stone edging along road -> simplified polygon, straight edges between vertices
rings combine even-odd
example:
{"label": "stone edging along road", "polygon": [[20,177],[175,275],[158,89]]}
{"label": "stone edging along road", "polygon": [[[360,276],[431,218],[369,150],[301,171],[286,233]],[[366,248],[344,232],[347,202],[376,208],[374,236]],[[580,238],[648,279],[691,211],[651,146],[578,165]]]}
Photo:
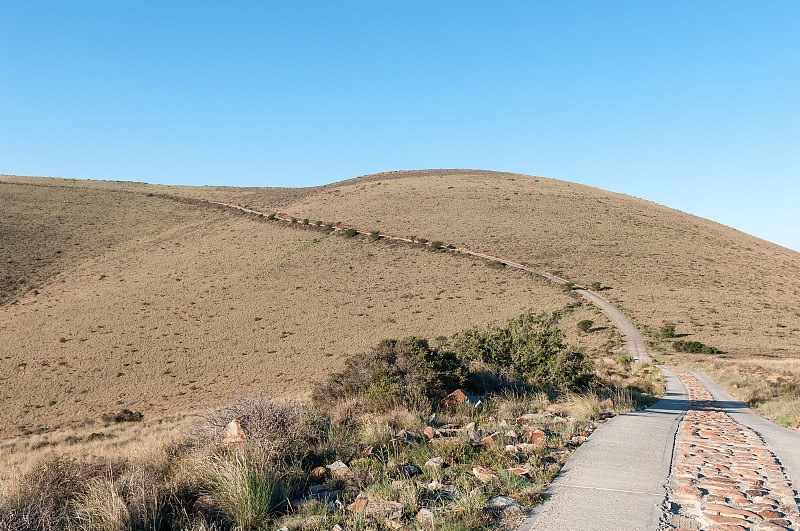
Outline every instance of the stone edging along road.
{"label": "stone edging along road", "polygon": [[[765,530],[786,529],[800,531],[800,507],[796,488],[800,485],[800,432],[783,428],[759,416],[704,374],[677,368],[658,367],[665,376],[666,390],[664,397],[647,410],[618,415],[594,431],[587,441],[576,450],[545,493],[546,502],[535,509],[522,525],[520,531],[630,530],[707,529],[717,531]],[[601,309],[614,323],[622,334],[627,352],[637,361],[650,362],[643,338],[629,320],[616,308],[600,295],[581,286],[573,286],[574,290]],[[566,280],[521,264],[449,244],[446,250],[482,258],[534,273],[563,286]],[[200,201],[261,216],[268,214],[233,204],[214,201]],[[363,235],[371,232],[351,226],[339,225],[330,228],[336,232],[352,229]],[[380,238],[412,243],[409,238],[380,233]],[[275,219],[290,223],[296,218],[275,214]]]}

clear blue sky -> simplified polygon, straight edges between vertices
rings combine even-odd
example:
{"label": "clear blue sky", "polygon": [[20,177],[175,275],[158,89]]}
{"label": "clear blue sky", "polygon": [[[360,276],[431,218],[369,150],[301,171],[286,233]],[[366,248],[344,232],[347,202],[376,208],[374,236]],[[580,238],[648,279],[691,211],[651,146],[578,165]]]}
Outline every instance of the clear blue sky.
{"label": "clear blue sky", "polygon": [[800,251],[800,1],[710,1],[372,2],[147,2],[34,2],[4,2],[0,14],[0,173],[189,184],[300,186],[326,183],[379,171],[427,168],[474,168],[519,172],[573,181],[641,197],[715,220]]}

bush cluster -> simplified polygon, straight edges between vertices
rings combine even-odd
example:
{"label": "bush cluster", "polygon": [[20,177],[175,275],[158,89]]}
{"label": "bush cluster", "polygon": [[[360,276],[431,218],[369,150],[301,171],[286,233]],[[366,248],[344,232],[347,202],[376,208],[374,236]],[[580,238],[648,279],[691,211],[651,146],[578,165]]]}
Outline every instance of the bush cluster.
{"label": "bush cluster", "polygon": [[434,348],[427,340],[416,337],[383,340],[374,348],[348,360],[343,371],[330,376],[327,382],[318,384],[313,393],[314,403],[326,410],[351,397],[365,401],[364,407],[374,411],[385,411],[398,406],[433,408],[445,396],[456,389],[463,387],[479,394],[513,388],[550,387],[564,390],[585,387],[592,381],[593,367],[580,350],[567,346],[564,341],[565,334],[557,325],[560,312],[537,314],[528,312],[499,325],[468,329],[454,334],[451,338],[439,337]]}
{"label": "bush cluster", "polygon": [[716,347],[709,346],[697,341],[684,341],[681,340],[673,342],[673,348],[679,352],[711,354],[716,354],[720,352]]}

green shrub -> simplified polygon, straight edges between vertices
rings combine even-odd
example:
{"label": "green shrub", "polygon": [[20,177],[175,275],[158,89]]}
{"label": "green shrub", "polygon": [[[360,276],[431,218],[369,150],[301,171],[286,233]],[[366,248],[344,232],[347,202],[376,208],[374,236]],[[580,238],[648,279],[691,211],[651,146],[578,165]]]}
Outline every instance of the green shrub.
{"label": "green shrub", "polygon": [[592,282],[590,286],[592,291],[600,291],[602,288],[602,284],[599,282]]}
{"label": "green shrub", "polygon": [[427,243],[428,240],[420,237],[421,238],[417,238],[416,241],[421,244],[423,244]]}
{"label": "green shrub", "polygon": [[438,250],[443,248],[444,247],[444,243],[441,241],[437,241],[439,240],[431,242],[431,248]]}
{"label": "green shrub", "polygon": [[309,225],[310,221],[309,218],[304,218],[303,220],[303,224],[305,225]]}
{"label": "green shrub", "polygon": [[291,223],[296,223],[298,222],[297,218],[293,217],[291,219]]}
{"label": "green shrub", "polygon": [[282,484],[276,476],[276,470],[265,467],[251,465],[240,454],[229,458],[221,457],[211,463],[211,497],[216,505],[231,523],[243,530],[260,529],[269,521],[273,513],[281,508],[286,498],[286,494]]}
{"label": "green shrub", "polygon": [[270,220],[275,220],[276,218],[276,214],[274,213],[270,213],[267,219]]}
{"label": "green shrub", "polygon": [[318,220],[313,224],[318,227],[322,226],[322,221]]}
{"label": "green shrub", "polygon": [[562,285],[563,290],[568,292],[572,292],[575,286],[575,283],[573,282],[567,282]]}
{"label": "green shrub", "polygon": [[564,332],[556,326],[560,312],[547,312],[536,315],[529,312],[505,322],[505,326],[490,325],[485,329],[474,328],[457,333],[452,337],[456,355],[466,362],[476,361],[491,365],[510,368],[518,375],[526,378],[536,385],[558,385],[565,384],[569,387],[580,387],[591,378],[592,370],[591,364],[581,353],[567,348],[564,343]]}
{"label": "green shrub", "polygon": [[617,357],[616,360],[617,363],[623,365],[629,365],[634,362],[634,360],[630,355],[626,354]]}
{"label": "green shrub", "polygon": [[443,349],[432,348],[425,339],[408,337],[400,340],[392,339],[381,340],[378,345],[367,352],[349,359],[342,372],[331,375],[327,382],[316,386],[313,393],[313,399],[316,404],[324,406],[333,404],[340,399],[356,396],[363,396],[371,400],[370,406],[377,410],[386,410],[396,406],[418,401],[421,396],[431,401],[437,401],[456,389],[463,386],[466,380],[466,368],[453,353]]}
{"label": "green shrub", "polygon": [[577,328],[582,332],[588,332],[592,327],[595,321],[586,319],[587,320],[582,320],[577,323]]}
{"label": "green shrub", "polygon": [[663,339],[676,338],[676,326],[672,324],[665,324],[659,329],[658,333],[658,337]]}
{"label": "green shrub", "polygon": [[353,228],[349,228],[342,231],[342,234],[346,236],[347,237],[353,237],[359,234],[357,230]]}
{"label": "green shrub", "polygon": [[380,232],[377,230],[375,230],[370,232],[370,240],[375,241],[379,240],[381,236],[380,237]]}
{"label": "green shrub", "polygon": [[697,341],[683,341],[681,340],[673,342],[673,347],[676,351],[681,352],[693,353],[714,354],[720,353],[716,347],[709,346]]}

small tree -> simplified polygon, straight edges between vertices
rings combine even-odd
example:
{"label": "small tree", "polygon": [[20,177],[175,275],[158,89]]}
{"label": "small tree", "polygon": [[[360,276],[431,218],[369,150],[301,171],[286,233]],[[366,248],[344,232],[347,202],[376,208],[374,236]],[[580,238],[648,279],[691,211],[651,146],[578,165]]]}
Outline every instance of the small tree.
{"label": "small tree", "polygon": [[590,286],[592,291],[600,291],[602,288],[602,284],[599,282],[592,282]]}
{"label": "small tree", "polygon": [[663,339],[676,338],[676,326],[673,324],[665,324],[660,328],[658,332],[658,336]]}
{"label": "small tree", "polygon": [[592,327],[594,323],[593,320],[591,320],[585,319],[587,320],[582,320],[577,323],[577,328],[582,332],[588,332]]}
{"label": "small tree", "polygon": [[358,233],[357,229],[352,228],[348,228],[343,231],[343,234],[347,237],[353,237],[357,235]]}
{"label": "small tree", "polygon": [[376,241],[380,239],[380,232],[377,230],[373,230],[375,231],[370,232],[370,238],[372,241]]}
{"label": "small tree", "polygon": [[444,243],[441,241],[437,241],[439,240],[431,242],[431,248],[438,250],[443,248],[444,247]]}
{"label": "small tree", "polygon": [[268,220],[275,220],[276,218],[276,214],[274,213],[270,213],[268,217]]}
{"label": "small tree", "polygon": [[310,220],[308,219],[310,218],[304,218],[303,223],[305,225],[309,225]]}

